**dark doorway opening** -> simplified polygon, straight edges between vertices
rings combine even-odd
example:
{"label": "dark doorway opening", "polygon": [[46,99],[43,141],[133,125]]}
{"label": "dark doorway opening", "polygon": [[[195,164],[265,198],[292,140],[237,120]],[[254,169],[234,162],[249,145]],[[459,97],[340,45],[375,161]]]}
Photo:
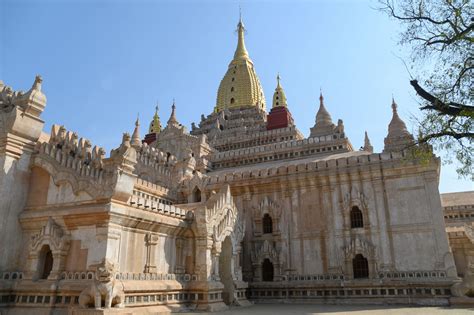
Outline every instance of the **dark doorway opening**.
{"label": "dark doorway opening", "polygon": [[47,279],[49,276],[52,270],[53,266],[53,259],[52,252],[49,246],[48,245],[44,245],[40,251],[39,260],[38,273],[39,271],[39,279]]}
{"label": "dark doorway opening", "polygon": [[195,187],[195,189],[193,191],[193,201],[196,202],[201,202],[201,192],[199,188]]}
{"label": "dark doorway opening", "polygon": [[358,254],[354,257],[353,262],[353,269],[354,279],[368,278],[369,274],[368,262],[366,258],[362,255]]}
{"label": "dark doorway opening", "polygon": [[274,273],[274,269],[273,265],[269,259],[265,259],[262,264],[262,280],[265,281],[273,281]]}

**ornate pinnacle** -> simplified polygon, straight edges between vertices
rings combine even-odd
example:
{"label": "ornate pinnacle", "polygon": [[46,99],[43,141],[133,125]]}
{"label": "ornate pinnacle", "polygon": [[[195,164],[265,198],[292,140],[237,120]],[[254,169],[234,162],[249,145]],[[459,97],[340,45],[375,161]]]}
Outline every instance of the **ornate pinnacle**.
{"label": "ornate pinnacle", "polygon": [[172,110],[170,117],[167,123],[169,124],[167,125],[172,124],[178,124],[178,122],[176,118],[176,116],[175,109],[176,111],[175,99],[173,99]]}

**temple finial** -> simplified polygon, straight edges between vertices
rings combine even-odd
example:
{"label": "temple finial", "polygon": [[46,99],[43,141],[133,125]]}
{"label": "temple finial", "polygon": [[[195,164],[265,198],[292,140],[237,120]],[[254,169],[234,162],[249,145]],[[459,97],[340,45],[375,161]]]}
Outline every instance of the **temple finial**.
{"label": "temple finial", "polygon": [[392,95],[392,103],[391,105],[393,113],[392,118],[389,124],[387,137],[384,140],[385,145],[384,148],[384,152],[404,150],[409,144],[413,143],[413,136],[409,133],[405,124],[403,120],[399,117],[397,109],[398,106]]}
{"label": "temple finial", "polygon": [[136,148],[139,149],[137,148],[141,147],[141,140],[139,132],[140,123],[139,120],[139,114],[138,112],[137,117],[135,124],[135,128],[131,138],[131,145]]}
{"label": "temple finial", "polygon": [[159,106],[158,102],[156,102],[155,111],[155,113],[149,127],[149,134],[156,134],[161,132],[161,124],[158,112],[159,110]]}
{"label": "temple finial", "polygon": [[234,60],[249,59],[248,53],[245,46],[244,36],[245,28],[242,19],[241,10],[239,9],[240,10],[239,17],[239,22],[237,26],[238,38],[238,43],[234,56]]}
{"label": "temple finial", "polygon": [[277,85],[273,98],[273,108],[281,106],[287,107],[287,101],[285,93],[280,83],[281,78],[280,77],[279,72],[277,75]]}
{"label": "temple finial", "polygon": [[365,131],[364,143],[363,150],[368,152],[373,153],[373,146],[372,146],[369,138],[368,135],[367,131]]}
{"label": "temple finial", "polygon": [[176,109],[175,100],[173,97],[172,110],[172,111],[169,119],[167,123],[169,124],[167,125],[172,124],[178,124],[176,117],[176,112],[175,114]]}
{"label": "temple finial", "polygon": [[320,102],[320,106],[324,106],[324,98],[322,93],[322,89],[320,86],[320,96],[319,98]]}
{"label": "temple finial", "polygon": [[239,6],[239,23],[242,23],[242,9],[240,3]]}

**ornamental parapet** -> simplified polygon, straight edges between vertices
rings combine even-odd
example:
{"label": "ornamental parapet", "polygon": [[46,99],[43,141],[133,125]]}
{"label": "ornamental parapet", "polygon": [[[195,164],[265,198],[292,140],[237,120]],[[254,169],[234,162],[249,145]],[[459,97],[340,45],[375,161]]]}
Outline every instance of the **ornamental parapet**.
{"label": "ornamental parapet", "polygon": [[180,218],[181,219],[185,219],[188,211],[177,207],[173,205],[162,203],[168,201],[160,200],[162,199],[157,200],[140,196],[133,194],[130,198],[128,203],[132,207],[147,211],[172,217]]}
{"label": "ornamental parapet", "polygon": [[[295,134],[303,138],[302,134],[298,131],[296,127],[287,127],[283,128],[270,130],[264,130],[257,133],[241,134],[235,137],[225,137],[216,139],[212,142],[214,147],[221,147],[230,144],[237,143],[235,142],[241,143],[257,141],[254,145],[260,145],[265,144],[269,142],[278,141],[276,142],[282,141],[281,136],[286,136]],[[293,140],[291,139],[284,139],[287,140]]]}
{"label": "ornamental parapet", "polygon": [[405,151],[393,152],[388,152],[372,154],[362,151],[357,152],[349,152],[320,157],[314,157],[303,159],[298,159],[283,161],[277,164],[273,163],[261,164],[254,168],[239,168],[218,170],[214,172],[208,173],[210,185],[229,183],[234,181],[266,178],[276,176],[296,174],[303,174],[314,171],[320,172],[332,170],[345,170],[349,168],[365,166],[378,165],[391,162],[398,163],[404,162],[405,167],[417,163],[416,159],[411,161],[409,153]]}
{"label": "ornamental parapet", "polygon": [[345,138],[341,138],[335,139],[330,136],[321,136],[319,137],[311,138],[300,140],[292,140],[253,147],[221,152],[211,156],[211,160],[214,168],[221,168],[245,165],[250,164],[255,164],[269,161],[294,159],[320,155],[334,154],[353,151],[352,144]]}

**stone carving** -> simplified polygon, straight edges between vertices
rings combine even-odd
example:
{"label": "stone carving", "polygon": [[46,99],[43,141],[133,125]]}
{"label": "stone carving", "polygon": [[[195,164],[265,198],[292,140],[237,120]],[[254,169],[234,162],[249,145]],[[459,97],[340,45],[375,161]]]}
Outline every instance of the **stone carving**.
{"label": "stone carving", "polygon": [[244,222],[243,217],[239,212],[237,215],[237,219],[235,222],[234,227],[231,234],[231,238],[233,243],[233,246],[234,250],[241,247],[240,243],[243,239],[245,234],[245,226]]}
{"label": "stone carving", "polygon": [[123,169],[131,173],[134,169],[134,167],[137,161],[137,155],[136,150],[132,147],[130,142],[131,138],[129,133],[124,133],[122,138],[122,142],[119,148],[112,150],[110,159],[114,161],[117,165],[121,165]]}
{"label": "stone carving", "polygon": [[275,218],[279,218],[281,214],[281,206],[277,203],[271,200],[269,197],[265,196],[258,206],[253,208],[253,212],[255,217],[259,218],[263,217],[263,215],[268,213],[269,214],[273,217]]}
{"label": "stone carving", "polygon": [[343,209],[348,209],[348,210],[353,206],[357,206],[361,209],[367,209],[367,199],[365,195],[356,188],[356,187],[352,186],[350,190],[350,192],[346,193],[343,198]]}
{"label": "stone carving", "polygon": [[361,254],[366,257],[373,259],[375,255],[375,246],[368,242],[369,241],[364,240],[359,237],[354,238],[356,239],[351,240],[350,244],[347,246],[343,247],[343,251],[346,259],[351,259],[357,254]]}
{"label": "stone carving", "polygon": [[260,264],[262,263],[264,259],[269,258],[273,263],[277,263],[281,260],[278,253],[274,246],[267,240],[265,240],[260,246],[256,244],[254,248],[251,252],[251,257],[252,263],[256,264]]}
{"label": "stone carving", "polygon": [[272,219],[273,231],[274,234],[280,234],[280,221],[282,209],[280,205],[272,200],[266,195],[262,200],[257,206],[253,208],[253,213],[254,219],[252,223],[253,225],[253,231],[255,235],[260,235],[262,232],[262,219],[265,214],[269,214]]}
{"label": "stone carving", "polygon": [[461,297],[465,297],[468,293],[471,297],[474,293],[474,265],[470,264],[466,270],[462,282],[457,283],[455,284],[451,287],[451,291],[454,296]]}
{"label": "stone carving", "polygon": [[35,252],[40,250],[42,245],[46,244],[50,246],[51,250],[58,251],[67,251],[69,247],[69,236],[65,235],[62,229],[55,223],[50,216],[45,226],[43,226],[40,232],[32,237],[30,245],[30,250]]}
{"label": "stone carving", "polygon": [[87,288],[82,291],[79,297],[79,304],[81,308],[93,308],[98,309],[103,307],[108,308],[115,307],[119,308],[124,307],[125,296],[122,283],[116,279],[117,270],[114,264],[107,259],[105,259],[96,267],[95,278],[92,284]]}

